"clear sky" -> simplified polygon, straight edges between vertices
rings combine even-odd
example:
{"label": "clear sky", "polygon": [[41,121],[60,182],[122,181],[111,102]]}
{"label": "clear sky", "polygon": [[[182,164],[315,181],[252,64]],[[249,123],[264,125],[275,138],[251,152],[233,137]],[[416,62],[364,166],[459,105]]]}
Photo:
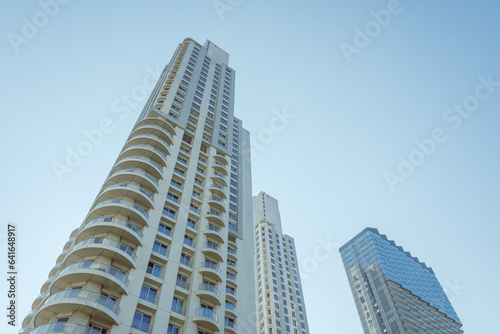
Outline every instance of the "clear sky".
{"label": "clear sky", "polygon": [[[35,0],[0,2],[1,91],[2,162],[2,250],[5,246],[6,222],[17,223],[19,243],[18,258],[19,324],[26,315],[72,230],[80,225],[108,173],[145,102],[144,94],[183,38],[190,37],[203,44],[208,38],[230,54],[230,66],[236,70],[236,92],[235,113],[254,137],[253,195],[262,190],[279,200],[284,232],[295,238],[303,279],[304,295],[311,333],[362,334],[362,329],[337,248],[367,226],[375,227],[434,269],[464,325],[466,333],[497,334],[499,260],[500,170],[499,150],[500,136],[500,5],[499,1],[361,0],[299,1],[225,0],[181,1],[71,1],[57,6],[42,6]],[[86,138],[84,134],[108,119],[113,129],[59,180],[51,165],[65,161],[68,150],[76,149]],[[126,96],[132,96],[127,115],[115,113],[113,106],[124,105]]]}

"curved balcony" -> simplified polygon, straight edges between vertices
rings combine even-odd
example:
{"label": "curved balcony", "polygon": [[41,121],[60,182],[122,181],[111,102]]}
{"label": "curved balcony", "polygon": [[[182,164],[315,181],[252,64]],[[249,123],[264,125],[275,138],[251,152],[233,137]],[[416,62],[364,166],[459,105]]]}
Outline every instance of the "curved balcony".
{"label": "curved balcony", "polygon": [[168,132],[173,138],[176,134],[174,127],[165,119],[157,117],[149,117],[144,119],[137,123],[136,128],[136,129],[140,126],[147,125],[145,124],[152,125],[156,125],[160,127],[164,130]]}
{"label": "curved balcony", "polygon": [[75,228],[71,233],[70,238],[75,237],[77,234],[79,230],[79,226],[78,228]]}
{"label": "curved balcony", "polygon": [[237,302],[236,291],[231,290],[226,288],[226,299],[227,299],[233,302]]}
{"label": "curved balcony", "polygon": [[228,259],[235,261],[237,261],[238,260],[237,255],[237,251],[231,248],[227,248],[227,251]]}
{"label": "curved balcony", "polygon": [[143,232],[140,227],[134,224],[127,220],[116,217],[110,216],[106,216],[95,219],[87,223],[83,228],[79,236],[80,239],[85,238],[89,238],[93,235],[97,235],[107,233],[113,234],[137,244],[142,245]]}
{"label": "curved balcony", "polygon": [[208,262],[202,262],[199,271],[201,274],[205,275],[210,278],[218,281],[222,281],[221,269],[215,264]]}
{"label": "curved balcony", "polygon": [[210,226],[207,226],[204,232],[204,233],[207,237],[219,243],[223,243],[224,241],[224,239],[222,231],[220,228],[212,225],[208,225]]}
{"label": "curved balcony", "polygon": [[226,191],[224,187],[215,183],[214,183],[209,186],[209,190],[212,191],[213,194],[218,196],[224,199],[228,198],[227,197]]}
{"label": "curved balcony", "polygon": [[237,279],[235,274],[231,274],[231,273],[226,275],[226,282],[230,283],[236,287],[238,285],[237,283]]}
{"label": "curved balcony", "polygon": [[226,158],[226,157],[219,154],[215,154],[217,155],[214,155],[214,159],[218,162],[222,164],[227,166],[228,164],[229,166],[228,158]]}
{"label": "curved balcony", "polygon": [[218,181],[219,182],[225,186],[227,186],[227,180],[226,176],[215,171],[211,174],[211,178],[216,182]]}
{"label": "curved balcony", "polygon": [[68,249],[63,250],[59,255],[56,260],[57,263],[64,261],[63,260],[69,252],[70,250],[70,248],[66,248]]}
{"label": "curved balcony", "polygon": [[204,283],[200,284],[197,291],[196,290],[196,295],[203,299],[204,299],[213,304],[220,305],[221,305],[220,296],[220,291],[214,286],[210,284],[209,284]]}
{"label": "curved balcony", "polygon": [[225,313],[234,318],[238,317],[237,316],[236,306],[226,304]]}
{"label": "curved balcony", "polygon": [[103,255],[109,258],[114,259],[135,269],[135,263],[136,255],[133,249],[126,245],[118,241],[112,239],[99,237],[84,240],[75,246],[70,256],[73,260],[89,256]]}
{"label": "curved balcony", "polygon": [[37,309],[32,309],[26,316],[23,320],[22,322],[22,326],[25,327],[27,327],[29,324],[36,310]]}
{"label": "curved balcony", "polygon": [[228,175],[227,166],[221,163],[216,160],[213,165],[214,170],[227,176]]}
{"label": "curved balcony", "polygon": [[42,285],[41,290],[40,288],[41,293],[42,293],[46,292],[49,286],[52,282],[54,280],[54,276],[52,276],[48,278]]}
{"label": "curved balcony", "polygon": [[157,179],[161,179],[163,175],[163,167],[157,163],[153,160],[146,157],[140,156],[134,155],[136,156],[128,156],[121,159],[117,161],[111,172],[111,174],[121,169],[132,169],[137,168],[142,169],[152,175]]}
{"label": "curved balcony", "polygon": [[170,145],[174,144],[173,143],[173,138],[170,132],[158,125],[149,124],[145,124],[137,127],[132,131],[132,136],[140,135],[145,134],[153,135],[159,137]]}
{"label": "curved balcony", "polygon": [[163,167],[166,166],[166,161],[167,157],[162,151],[158,149],[153,146],[144,144],[136,144],[124,148],[121,154],[120,153],[120,158],[138,155],[147,157]]}
{"label": "curved balcony", "polygon": [[218,317],[216,313],[212,310],[204,308],[197,308],[195,314],[193,321],[206,328],[212,331],[220,331],[220,329],[218,323]]}
{"label": "curved balcony", "polygon": [[222,254],[222,250],[217,244],[209,243],[205,243],[204,245],[203,243],[203,248],[200,250],[204,253],[210,255],[219,261],[222,261],[223,259]]}
{"label": "curved balcony", "polygon": [[157,193],[159,185],[158,180],[151,174],[141,169],[137,168],[128,168],[126,169],[121,169],[113,173],[109,177],[106,181],[105,186],[116,183],[129,182],[133,182],[139,184],[143,187],[147,189],[151,193]]}
{"label": "curved balcony", "polygon": [[49,297],[46,301],[40,308],[35,318],[35,326],[39,326],[49,321],[54,314],[65,312],[72,312],[79,311],[93,315],[113,324],[118,324],[120,308],[114,300],[102,294],[87,290],[63,290]]}
{"label": "curved balcony", "polygon": [[226,212],[224,201],[222,199],[215,196],[212,196],[207,199],[208,204],[212,207],[218,211]]}
{"label": "curved balcony", "polygon": [[38,307],[46,295],[47,295],[48,291],[47,290],[43,292],[42,292],[37,296],[32,304],[32,309],[34,309]]}
{"label": "curved balcony", "polygon": [[115,199],[117,198],[103,201],[95,205],[89,214],[86,220],[93,220],[99,217],[120,214],[126,217],[130,217],[132,221],[139,222],[143,225],[148,226],[148,220],[149,218],[148,211],[138,204],[125,199]]}
{"label": "curved balcony", "polygon": [[34,329],[29,334],[41,334],[54,333],[75,334],[101,334],[101,331],[96,330],[84,325],[72,323],[64,322],[54,322],[52,323],[48,323]]}
{"label": "curved balcony", "polygon": [[228,269],[234,272],[235,273],[237,273],[237,266],[235,262],[227,261],[227,269]]}
{"label": "curved balcony", "polygon": [[224,328],[224,333],[237,334],[236,330],[236,326],[234,322],[229,322],[229,321],[225,319]]}
{"label": "curved balcony", "polygon": [[154,147],[160,151],[166,156],[170,154],[170,144],[166,141],[160,137],[152,134],[136,134],[129,138],[125,145],[125,148],[135,145],[148,145]]}
{"label": "curved balcony", "polygon": [[96,200],[96,202],[100,202],[107,199],[114,198],[127,198],[133,201],[139,205],[143,207],[153,208],[153,195],[148,191],[146,189],[135,184],[125,182],[123,183],[117,183],[110,185],[101,191]]}
{"label": "curved balcony", "polygon": [[69,248],[71,247],[69,246],[71,246],[73,242],[76,238],[75,236],[71,237],[70,237],[63,247],[63,250],[65,250]]}
{"label": "curved balcony", "polygon": [[82,262],[73,263],[62,270],[55,280],[51,288],[52,292],[55,289],[61,290],[72,283],[84,281],[91,281],[120,292],[126,294],[128,293],[128,279],[125,273],[124,273],[119,269],[111,265],[99,262],[91,261],[80,261]]}
{"label": "curved balcony", "polygon": [[[51,269],[49,273],[49,277],[51,277],[55,275],[60,268],[63,262],[62,259],[60,262],[56,263],[56,265]],[[66,255],[69,251],[69,250],[64,252]]]}
{"label": "curved balcony", "polygon": [[225,227],[225,223],[224,222],[222,213],[219,212],[215,210],[211,210],[207,211],[206,217],[209,221],[218,225],[221,227]]}

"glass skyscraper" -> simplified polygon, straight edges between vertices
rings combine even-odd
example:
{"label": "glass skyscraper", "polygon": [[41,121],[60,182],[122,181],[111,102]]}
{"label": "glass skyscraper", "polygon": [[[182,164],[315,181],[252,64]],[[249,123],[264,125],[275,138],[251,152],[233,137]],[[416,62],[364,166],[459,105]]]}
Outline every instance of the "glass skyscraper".
{"label": "glass skyscraper", "polygon": [[340,248],[341,255],[365,334],[440,333],[463,333],[462,324],[440,284],[433,270],[394,242],[373,228],[367,228]]}

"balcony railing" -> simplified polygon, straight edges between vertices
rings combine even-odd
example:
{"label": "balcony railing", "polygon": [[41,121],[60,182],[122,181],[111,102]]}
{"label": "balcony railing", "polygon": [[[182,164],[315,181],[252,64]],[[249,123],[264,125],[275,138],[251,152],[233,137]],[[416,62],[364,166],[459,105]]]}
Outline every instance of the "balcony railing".
{"label": "balcony railing", "polygon": [[186,282],[179,279],[176,280],[176,285],[187,290],[189,290],[189,283]]}
{"label": "balcony railing", "polygon": [[214,286],[210,284],[204,283],[203,283],[199,285],[199,290],[209,291],[217,295],[218,296],[220,295],[220,291]]}
{"label": "balcony railing", "polygon": [[105,307],[110,310],[117,315],[119,316],[120,308],[115,301],[107,296],[92,291],[86,290],[65,290],[57,293],[49,297],[44,304],[45,305],[51,301],[66,298],[73,298],[80,299],[91,302],[95,302]]}
{"label": "balcony railing", "polygon": [[207,268],[212,269],[218,272],[219,274],[221,271],[221,269],[216,264],[208,262],[202,262],[201,267],[203,268]]}
{"label": "balcony railing", "polygon": [[128,156],[118,161],[118,163],[120,163],[129,160],[139,160],[145,162],[154,166],[161,172],[162,171],[162,167],[157,163],[153,160],[143,156]]}
{"label": "balcony railing", "polygon": [[[83,325],[65,322],[56,322],[54,323],[48,323],[34,329],[29,333],[32,334],[59,333],[74,334],[101,334],[101,331]],[[24,333],[28,332],[21,332],[21,331],[17,334]]]}
{"label": "balcony railing", "polygon": [[90,269],[102,272],[109,274],[125,284],[128,285],[128,279],[124,273],[119,269],[111,265],[106,264],[98,262],[90,261],[83,261],[81,262],[74,263],[67,267],[62,270],[61,274],[71,270],[82,269]]}
{"label": "balcony railing", "polygon": [[140,169],[130,168],[126,169],[122,169],[117,171],[113,174],[110,176],[112,177],[118,174],[120,174],[126,172],[132,173],[144,176],[150,180],[157,186],[159,185],[159,184],[156,178],[150,174]]}
{"label": "balcony railing", "polygon": [[171,308],[171,311],[182,315],[185,315],[186,311],[187,310],[183,307],[179,305],[175,305],[173,304]]}
{"label": "balcony railing", "polygon": [[111,185],[103,190],[103,192],[112,189],[119,188],[123,188],[123,187],[135,190],[142,193],[143,194],[150,199],[153,199],[153,195],[143,188],[137,185],[129,183],[119,183]]}
{"label": "balcony railing", "polygon": [[222,219],[223,217],[221,213],[217,211],[213,210],[209,210],[207,213],[207,214],[214,215],[221,218]]}
{"label": "balcony railing", "polygon": [[217,233],[222,236],[222,232],[220,228],[212,225],[208,225],[210,226],[207,226],[206,230],[208,231],[212,231]]}
{"label": "balcony railing", "polygon": [[218,315],[212,310],[204,308],[199,308],[197,309],[196,310],[196,316],[201,316],[205,317],[210,318],[217,322],[218,320]]}
{"label": "balcony railing", "polygon": [[147,218],[149,218],[148,211],[143,208],[139,205],[130,201],[122,199],[111,199],[101,202],[95,206],[97,207],[96,208],[103,206],[107,204],[121,204],[131,208],[135,209],[145,216]]}
{"label": "balcony railing", "polygon": [[76,247],[90,244],[100,244],[117,248],[124,252],[135,260],[136,258],[136,254],[135,254],[133,249],[130,247],[122,243],[115,240],[100,237],[96,237],[96,238],[87,239],[82,241],[78,244],[77,243]]}
{"label": "balcony railing", "polygon": [[213,249],[214,250],[218,252],[218,253],[222,253],[222,249],[216,244],[212,243],[206,243],[202,246],[205,248]]}
{"label": "balcony railing", "polygon": [[96,224],[103,222],[110,222],[114,224],[124,226],[128,228],[142,238],[143,236],[142,230],[137,226],[128,221],[125,220],[120,218],[112,217],[102,217],[93,220],[86,224],[86,226],[88,226]]}

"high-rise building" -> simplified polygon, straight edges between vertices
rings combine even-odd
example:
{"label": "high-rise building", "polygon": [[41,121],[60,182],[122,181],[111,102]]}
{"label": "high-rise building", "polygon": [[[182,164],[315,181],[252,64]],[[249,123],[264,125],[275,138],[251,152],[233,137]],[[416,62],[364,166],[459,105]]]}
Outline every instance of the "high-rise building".
{"label": "high-rise building", "polygon": [[373,228],[367,228],[340,248],[341,255],[365,334],[440,333],[463,333],[462,325],[449,300],[441,286],[433,270],[394,242]]}
{"label": "high-rise building", "polygon": [[91,334],[146,333],[158,334],[257,333],[256,322],[248,320],[248,315],[255,312],[255,281],[249,134],[234,115],[235,71],[228,66],[228,54],[208,40],[203,46],[187,38],[177,48],[171,60],[165,68],[117,159],[82,224],[72,232],[26,318],[20,333],[42,334],[55,332]]}
{"label": "high-rise building", "polygon": [[257,306],[260,334],[310,334],[308,324],[295,246],[294,239],[282,232],[281,220],[277,200],[261,191],[253,200],[254,215],[256,256],[255,265],[257,276],[258,306]]}

